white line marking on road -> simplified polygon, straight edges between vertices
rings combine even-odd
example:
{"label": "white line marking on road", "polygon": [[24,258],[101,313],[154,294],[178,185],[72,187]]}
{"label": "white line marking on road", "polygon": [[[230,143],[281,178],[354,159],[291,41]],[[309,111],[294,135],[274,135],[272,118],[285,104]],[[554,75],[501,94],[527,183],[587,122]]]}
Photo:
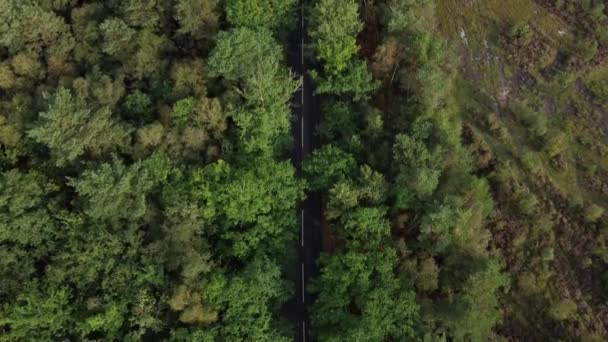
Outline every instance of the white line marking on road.
{"label": "white line marking on road", "polygon": [[302,303],[305,303],[305,287],[304,270],[304,263],[301,263],[301,272],[302,286],[301,290],[302,296]]}
{"label": "white line marking on road", "polygon": [[304,247],[304,211],[302,208],[301,213],[301,246]]}
{"label": "white line marking on road", "polygon": [[305,321],[302,321],[302,330],[303,342],[307,341],[306,340],[306,325]]}
{"label": "white line marking on road", "polygon": [[304,38],[302,38],[301,45],[301,64],[303,67],[304,63]]}
{"label": "white line marking on road", "polygon": [[301,148],[303,151],[304,145],[304,118],[302,115],[301,120]]}

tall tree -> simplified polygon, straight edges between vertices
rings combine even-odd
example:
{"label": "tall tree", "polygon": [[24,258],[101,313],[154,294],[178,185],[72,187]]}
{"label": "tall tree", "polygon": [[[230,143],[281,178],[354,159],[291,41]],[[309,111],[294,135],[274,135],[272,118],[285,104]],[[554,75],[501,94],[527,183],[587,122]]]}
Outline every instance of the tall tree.
{"label": "tall tree", "polygon": [[4,336],[11,340],[51,340],[58,337],[67,337],[74,331],[75,325],[75,308],[69,304],[72,299],[72,295],[69,289],[65,286],[56,286],[32,283],[24,284],[24,290],[18,295],[17,306],[8,312],[4,312],[0,320],[0,324],[12,327]]}
{"label": "tall tree", "polygon": [[239,275],[230,275],[218,274],[212,278],[205,293],[205,298],[218,308],[220,317],[225,324],[218,331],[224,340],[289,341],[290,339],[282,333],[272,321],[271,310],[271,305],[284,300],[289,296],[288,287],[284,280],[282,280],[279,266],[271,260],[265,257],[255,257]]}
{"label": "tall tree", "polygon": [[113,120],[110,108],[106,107],[91,109],[84,99],[79,96],[74,96],[70,90],[61,87],[53,97],[47,111],[39,114],[41,119],[37,126],[28,131],[28,135],[35,140],[48,146],[55,159],[57,166],[62,166],[75,160],[86,152],[98,154],[124,144],[129,131],[123,126]]}
{"label": "tall tree", "polygon": [[85,213],[94,219],[120,220],[118,219],[136,220],[145,215],[147,207],[146,196],[154,187],[166,179],[170,167],[166,158],[160,155],[156,155],[151,158],[126,167],[120,160],[114,160],[112,164],[103,163],[97,170],[87,170],[77,179],[73,179],[69,182],[83,199]]}
{"label": "tall tree", "polygon": [[292,94],[300,85],[286,69],[280,65],[282,50],[269,31],[264,29],[254,30],[247,28],[238,28],[227,32],[219,32],[218,37],[218,42],[210,57],[209,62],[210,74],[220,76],[232,81],[240,81],[241,87],[239,91],[244,100],[244,104],[233,109],[232,117],[239,128],[239,137],[244,146],[246,152],[261,152],[267,155],[272,155],[275,151],[279,141],[284,140],[289,131],[290,119],[290,110],[288,104]]}
{"label": "tall tree", "polygon": [[295,14],[295,7],[297,4],[297,0],[227,0],[226,9],[227,20],[234,26],[241,27],[258,28],[262,27],[274,31],[284,31],[294,22]]}
{"label": "tall tree", "polygon": [[194,179],[208,179],[212,182],[208,184],[197,181],[192,185],[202,190],[201,198],[208,207],[216,213],[223,228],[218,232],[232,255],[241,258],[251,257],[255,253],[263,252],[269,255],[283,254],[285,245],[294,239],[295,216],[293,212],[297,200],[303,197],[303,183],[295,178],[295,170],[288,162],[277,162],[268,158],[258,158],[251,161],[247,168],[231,167],[221,161],[207,167],[202,174]]}
{"label": "tall tree", "polygon": [[46,10],[34,1],[23,1],[1,0],[0,5],[0,44],[8,49],[12,54],[27,48],[36,52],[40,53],[44,51],[51,55],[56,55],[67,56],[74,45],[74,39],[67,24],[64,19],[58,16],[50,10]]}
{"label": "tall tree", "polygon": [[441,160],[438,152],[431,152],[423,142],[405,134],[401,134],[396,137],[395,143],[393,147],[394,159],[399,169],[399,172],[395,181],[399,186],[396,191],[397,206],[401,208],[411,208],[419,201],[428,198],[437,188],[441,171]]}
{"label": "tall tree", "polygon": [[178,21],[180,25],[179,33],[184,34],[188,34],[197,39],[204,38],[210,38],[215,34],[219,25],[219,17],[220,15],[217,0],[178,0],[175,6],[175,17]]}
{"label": "tall tree", "polygon": [[38,171],[31,171],[27,173],[23,173],[18,170],[14,169],[1,174],[0,179],[0,243],[6,243],[39,248],[39,252],[43,253],[46,247],[52,246],[60,235],[60,225],[54,217],[53,212],[56,208],[56,204],[53,193],[59,190],[59,187]]}
{"label": "tall tree", "polygon": [[312,72],[313,76],[318,83],[317,92],[339,95],[344,94],[351,94],[357,99],[363,99],[377,86],[363,61],[359,60],[356,56],[359,50],[356,37],[363,28],[363,24],[359,18],[359,11],[358,2],[351,0],[320,0],[312,7],[310,15],[311,36],[317,59],[323,63],[323,73]]}
{"label": "tall tree", "polygon": [[130,27],[120,18],[108,18],[100,26],[100,28],[104,41],[102,46],[103,52],[115,57],[124,57],[133,53],[135,45],[136,30]]}
{"label": "tall tree", "polygon": [[247,79],[258,72],[258,67],[264,64],[274,67],[283,59],[283,50],[277,43],[273,37],[271,31],[264,29],[255,30],[249,28],[243,27],[241,28],[236,28],[218,33],[216,46],[213,50],[208,61],[209,68],[211,76],[220,76],[228,80],[233,81],[243,79]]}

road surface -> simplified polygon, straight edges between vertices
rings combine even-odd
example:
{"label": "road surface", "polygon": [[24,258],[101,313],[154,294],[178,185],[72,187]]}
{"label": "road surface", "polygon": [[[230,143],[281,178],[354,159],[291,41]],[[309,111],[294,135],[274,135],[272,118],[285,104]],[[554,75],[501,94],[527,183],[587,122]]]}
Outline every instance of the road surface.
{"label": "road surface", "polygon": [[[297,341],[312,341],[310,334],[310,323],[307,309],[316,300],[306,289],[310,279],[318,275],[318,268],[316,263],[321,247],[321,228],[320,224],[321,210],[320,194],[308,192],[306,199],[298,204],[298,214],[300,237],[296,246],[299,258],[294,279],[297,285],[296,295],[287,305],[287,317],[295,324]],[[319,103],[314,95],[314,86],[310,77],[307,73],[308,62],[304,53],[304,48],[306,41],[306,22],[304,17],[303,0],[301,0],[299,24],[291,33],[288,38],[288,60],[291,70],[303,79],[303,84],[301,88],[292,99],[292,134],[294,142],[291,152],[291,160],[301,176],[301,163],[320,143],[319,138],[316,132],[320,117]]]}

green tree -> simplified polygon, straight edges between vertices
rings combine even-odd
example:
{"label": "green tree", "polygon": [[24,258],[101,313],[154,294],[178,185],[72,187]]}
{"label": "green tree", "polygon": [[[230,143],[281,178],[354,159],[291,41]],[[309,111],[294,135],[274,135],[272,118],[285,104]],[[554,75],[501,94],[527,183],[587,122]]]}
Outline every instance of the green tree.
{"label": "green tree", "polygon": [[335,219],[356,207],[359,203],[359,193],[352,182],[346,181],[339,181],[330,188],[328,194],[326,213],[328,219]]}
{"label": "green tree", "polygon": [[144,93],[138,89],[133,92],[127,95],[126,99],[124,103],[124,108],[127,115],[131,118],[137,119],[141,120],[141,119],[149,116],[153,109],[153,105],[152,101],[148,95]]}
{"label": "green tree", "polygon": [[285,137],[289,133],[291,113],[289,103],[291,96],[300,86],[300,82],[296,80],[285,70],[273,63],[259,63],[259,67],[254,74],[245,80],[243,88],[240,92],[245,101],[244,105],[236,108],[232,114],[234,120],[239,129],[239,137],[247,152],[260,151],[267,154],[274,152],[277,141]]}
{"label": "green tree", "polygon": [[[295,178],[295,170],[288,162],[279,162],[266,158],[257,158],[244,168],[231,168],[221,162],[209,166],[206,171],[210,179],[217,179],[211,186],[217,190],[205,194],[204,197],[208,205],[212,203],[224,222],[221,237],[229,242],[228,247],[232,254],[238,257],[250,256],[256,252],[264,251],[271,255],[283,251],[285,245],[295,238],[293,229],[295,222],[295,202],[303,197],[303,183]],[[203,184],[195,186],[206,186]]]}
{"label": "green tree", "polygon": [[207,87],[207,68],[204,61],[201,59],[194,59],[190,60],[181,60],[173,64],[171,71],[171,77],[173,80],[175,85],[173,91],[178,97],[184,97],[192,95],[197,96],[202,96],[206,95]]}
{"label": "green tree", "polygon": [[392,274],[395,257],[394,250],[390,249],[367,253],[353,251],[344,251],[328,256],[323,256],[320,260],[322,266],[321,275],[314,283],[313,289],[318,292],[318,298],[313,307],[312,317],[313,329],[319,340],[328,341],[377,341],[392,338],[399,340],[414,338],[414,324],[418,315],[418,307],[415,302],[414,292],[399,282]]}
{"label": "green tree", "polygon": [[168,67],[168,62],[164,57],[165,53],[173,49],[173,43],[163,35],[159,35],[148,29],[147,29],[140,32],[137,43],[138,49],[133,56],[128,56],[133,59],[134,66],[132,70],[136,78],[141,79],[150,77],[151,78],[158,77]]}
{"label": "green tree", "polygon": [[394,161],[396,162],[399,172],[395,181],[397,185],[396,194],[397,206],[401,208],[411,208],[417,200],[428,198],[437,188],[441,171],[441,162],[438,152],[431,152],[424,143],[416,139],[405,134],[398,134],[393,149]]}
{"label": "green tree", "polygon": [[348,67],[349,62],[358,51],[356,39],[357,34],[362,30],[363,25],[359,18],[359,10],[358,3],[353,0],[319,0],[312,8],[310,15],[311,39],[313,40],[317,56],[323,62],[325,72],[331,74],[339,74]]}
{"label": "green tree", "polygon": [[235,27],[248,27],[254,29],[262,27],[273,31],[286,29],[294,22],[295,16],[295,7],[297,4],[297,0],[228,0],[226,4],[226,13],[228,22]]}
{"label": "green tree", "polygon": [[164,10],[162,1],[158,0],[126,0],[120,2],[120,14],[129,26],[136,27],[142,27],[148,29],[153,29],[159,25],[161,18],[161,14]]}
{"label": "green tree", "polygon": [[22,1],[2,0],[0,3],[0,45],[7,48],[13,53],[26,49],[39,53],[44,50],[51,55],[56,55],[67,56],[74,46],[74,39],[70,31],[70,28],[61,17],[49,10],[45,10],[34,1]]}
{"label": "green tree", "polygon": [[51,244],[61,235],[60,226],[53,216],[54,207],[53,194],[59,190],[58,186],[54,184],[39,172],[33,171],[22,173],[14,169],[1,174],[0,179],[0,242],[9,243],[15,243],[25,246],[32,246],[40,248],[40,252],[44,251],[43,246]]}
{"label": "green tree", "polygon": [[[459,293],[449,300],[439,302],[432,318],[444,323],[451,330],[449,334],[458,340],[486,340],[494,334],[493,329],[502,319],[502,314],[499,308],[498,295],[499,290],[508,286],[510,280],[500,272],[500,267],[496,261],[486,259],[483,266],[474,272],[467,272],[467,278],[463,283],[458,284],[456,278],[444,283],[450,288],[444,288],[443,291]],[[466,268],[462,264],[449,266],[454,273],[465,273]],[[458,271],[454,266],[461,266]]]}
{"label": "green tree", "polygon": [[279,341],[290,341],[287,337],[282,335],[272,323],[272,303],[286,299],[289,295],[287,284],[282,280],[279,266],[268,258],[257,256],[237,275],[227,275],[219,273],[212,277],[204,292],[205,299],[218,309],[220,318],[224,324],[219,330],[220,335],[226,340]]}
{"label": "green tree", "polygon": [[106,338],[113,339],[118,339],[121,335],[120,329],[124,323],[127,310],[126,303],[121,301],[108,303],[98,312],[86,318],[83,322],[79,322],[77,329],[84,336],[95,333],[102,333]]}
{"label": "green tree", "polygon": [[178,101],[174,104],[173,109],[173,121],[176,126],[180,129],[184,129],[190,120],[195,109],[196,103],[194,98],[190,97]]}
{"label": "green tree", "polygon": [[376,171],[367,165],[360,166],[359,174],[360,174],[357,180],[359,193],[361,199],[372,205],[380,205],[385,202],[388,189],[388,185],[382,173]]}
{"label": "green tree", "polygon": [[313,151],[312,156],[303,164],[303,169],[309,182],[310,188],[314,190],[328,189],[332,185],[341,180],[347,179],[353,175],[356,169],[356,161],[352,155],[345,152],[336,146],[330,144]]}
{"label": "green tree", "polygon": [[418,239],[422,245],[422,249],[431,251],[433,255],[443,252],[449,247],[452,242],[453,237],[452,236],[454,227],[457,222],[457,212],[453,207],[448,204],[440,204],[442,205],[433,206],[423,218],[420,227],[420,234]]}
{"label": "green tree", "polygon": [[197,39],[204,38],[210,38],[215,34],[219,25],[219,19],[218,0],[178,0],[175,6],[175,17],[180,25],[178,32],[182,34],[188,34]]}
{"label": "green tree", "polygon": [[100,29],[103,36],[103,42],[102,49],[104,53],[116,57],[124,57],[130,55],[134,50],[136,35],[137,31],[130,27],[120,18],[108,18],[100,25]]}
{"label": "green tree", "polygon": [[24,76],[34,80],[38,80],[44,78],[45,72],[40,61],[39,60],[39,56],[33,53],[29,52],[20,52],[13,57],[11,64],[12,68],[16,75]]}
{"label": "green tree", "polygon": [[244,146],[245,151],[249,153],[258,152],[269,155],[276,151],[276,147],[280,147],[277,141],[284,140],[289,131],[290,121],[290,110],[288,104],[292,94],[300,85],[280,64],[282,51],[268,30],[253,30],[246,28],[240,28],[218,34],[218,42],[209,59],[209,68],[212,75],[221,76],[231,81],[241,81],[242,87],[238,90],[244,100],[244,104],[233,109],[232,117],[239,128],[239,137]]}
{"label": "green tree", "polygon": [[438,288],[439,274],[439,269],[433,257],[429,257],[422,260],[419,265],[418,273],[416,281],[416,286],[419,291],[433,291]]}
{"label": "green tree", "polygon": [[577,311],[577,307],[576,303],[571,299],[564,299],[558,301],[549,308],[549,312],[552,318],[560,321],[568,319],[574,315]]}
{"label": "green tree", "polygon": [[111,117],[111,110],[107,106],[94,110],[90,108],[84,99],[72,95],[71,91],[61,87],[53,97],[47,111],[39,114],[41,119],[38,125],[28,131],[28,135],[38,142],[48,146],[58,166],[63,166],[75,160],[86,152],[97,154],[123,144],[128,133],[127,129],[114,121]]}
{"label": "green tree", "polygon": [[[281,277],[294,251],[287,247],[297,238],[295,205],[303,196],[304,182],[296,178],[295,168],[280,155],[289,142],[289,100],[299,84],[285,66],[281,30],[292,25],[296,0],[233,2],[213,0],[131,0],[89,1],[67,0],[0,0],[0,337],[2,341],[101,340],[115,341],[166,340],[185,341],[290,340],[291,334],[279,318],[279,308],[291,295],[290,284]],[[244,24],[216,38],[218,27],[226,27],[228,17]],[[377,183],[371,176],[369,186]]]}
{"label": "green tree", "polygon": [[338,141],[345,140],[354,135],[357,130],[356,114],[352,110],[345,102],[331,102],[323,107],[322,112],[324,113],[323,120],[320,124],[319,132],[322,136],[329,141]]}
{"label": "green tree", "polygon": [[137,162],[127,167],[119,160],[114,160],[112,164],[103,163],[97,170],[87,170],[77,179],[72,179],[69,184],[74,187],[83,200],[85,214],[95,219],[120,220],[118,219],[137,220],[144,216],[147,208],[146,195],[157,185],[166,179],[170,166],[167,159],[160,155],[156,155],[142,162]]}
{"label": "green tree", "polygon": [[312,7],[310,15],[311,38],[316,52],[316,58],[322,62],[323,68],[323,73],[312,72],[312,76],[317,82],[317,92],[322,94],[326,93],[337,95],[348,93],[354,95],[355,100],[363,99],[378,86],[373,80],[371,74],[367,69],[366,63],[358,59],[356,55],[359,49],[357,45],[357,36],[363,28],[363,24],[360,20],[358,2],[351,0],[320,0]]}
{"label": "green tree", "polygon": [[[75,44],[73,52],[74,60],[79,63],[86,63],[89,65],[96,65],[100,63],[103,57],[103,53],[99,49],[99,43],[103,36],[100,27],[102,23],[99,21],[104,10],[103,4],[97,3],[88,3],[72,9],[70,17],[71,21],[72,32],[74,32]],[[57,74],[64,75],[69,69],[64,67],[57,70]]]}
{"label": "green tree", "polygon": [[316,92],[320,94],[330,94],[335,95],[348,94],[352,94],[355,100],[362,100],[367,98],[371,92],[378,87],[378,83],[374,81],[371,74],[368,70],[365,62],[360,60],[351,60],[342,72],[333,74],[328,72],[324,74],[320,74],[315,71],[310,72],[317,83]]}
{"label": "green tree", "polygon": [[51,340],[58,337],[67,337],[74,330],[75,317],[74,308],[70,304],[72,299],[72,295],[67,287],[48,286],[32,283],[24,284],[24,290],[18,295],[15,306],[4,307],[2,316],[0,318],[0,324],[11,328],[2,334],[10,340]]}
{"label": "green tree", "polygon": [[380,246],[390,235],[390,225],[385,216],[386,212],[386,208],[375,207],[373,208],[358,208],[345,215],[342,219],[343,223],[340,227],[340,235],[345,241],[349,241],[349,248],[353,248],[359,250],[363,250]]}
{"label": "green tree", "polygon": [[234,81],[242,79],[247,79],[259,72],[260,64],[272,70],[279,64],[283,57],[283,52],[281,47],[277,44],[270,31],[262,29],[254,30],[247,28],[236,28],[229,31],[222,31],[216,35],[217,43],[210,56],[208,61],[209,71],[211,76],[221,76],[228,80]]}

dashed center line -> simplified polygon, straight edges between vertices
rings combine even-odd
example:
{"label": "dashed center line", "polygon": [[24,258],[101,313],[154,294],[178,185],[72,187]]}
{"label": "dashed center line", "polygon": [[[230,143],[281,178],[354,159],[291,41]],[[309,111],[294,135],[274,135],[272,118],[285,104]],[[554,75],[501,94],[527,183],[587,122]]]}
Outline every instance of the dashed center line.
{"label": "dashed center line", "polygon": [[301,263],[301,278],[302,286],[301,290],[302,296],[302,303],[305,303],[305,280],[304,275],[305,277],[304,270],[304,263]]}
{"label": "dashed center line", "polygon": [[304,247],[304,211],[302,208],[301,213],[301,247]]}

